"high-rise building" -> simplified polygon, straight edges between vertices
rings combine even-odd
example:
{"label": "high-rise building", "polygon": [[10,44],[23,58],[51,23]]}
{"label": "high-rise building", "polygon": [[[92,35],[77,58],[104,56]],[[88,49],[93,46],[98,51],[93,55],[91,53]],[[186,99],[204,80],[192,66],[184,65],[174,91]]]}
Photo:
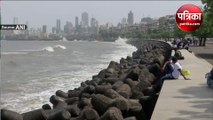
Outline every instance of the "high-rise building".
{"label": "high-rise building", "polygon": [[56,34],[59,34],[61,31],[61,23],[60,19],[57,19],[56,22]]}
{"label": "high-rise building", "polygon": [[47,33],[47,27],[48,26],[44,25],[42,27],[42,33]]}
{"label": "high-rise building", "polygon": [[134,16],[131,10],[128,14],[128,18],[127,22],[128,20],[128,25],[133,25],[134,23]]}
{"label": "high-rise building", "polygon": [[123,25],[127,24],[127,22],[126,18],[122,18],[121,23]]}
{"label": "high-rise building", "polygon": [[99,30],[99,27],[98,22],[95,18],[91,18],[91,27],[90,32],[94,34],[94,33],[97,34]]}
{"label": "high-rise building", "polygon": [[64,33],[69,34],[72,32],[73,28],[73,24],[70,22],[66,22],[66,24],[64,26]]}
{"label": "high-rise building", "polygon": [[78,28],[79,24],[79,20],[77,16],[75,18],[75,28]]}
{"label": "high-rise building", "polygon": [[97,22],[98,21],[94,18],[91,18],[91,27],[95,27]]}
{"label": "high-rise building", "polygon": [[87,12],[83,12],[82,15],[82,19],[81,23],[82,27],[88,27],[89,25],[89,17]]}
{"label": "high-rise building", "polygon": [[56,32],[56,27],[52,27],[52,34],[55,34]]}

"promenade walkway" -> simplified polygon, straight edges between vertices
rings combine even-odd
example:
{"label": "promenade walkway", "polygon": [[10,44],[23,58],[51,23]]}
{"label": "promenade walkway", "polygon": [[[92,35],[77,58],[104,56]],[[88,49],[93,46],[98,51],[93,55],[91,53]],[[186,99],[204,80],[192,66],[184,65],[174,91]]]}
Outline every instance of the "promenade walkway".
{"label": "promenade walkway", "polygon": [[207,87],[205,79],[205,74],[211,70],[212,66],[212,65],[204,60],[205,59],[198,58],[191,53],[185,50],[181,50],[182,53],[185,58],[184,60],[179,60],[179,61],[183,67],[184,68],[188,69],[191,71],[191,75],[186,77],[188,77],[192,79],[190,80],[184,80],[182,76],[181,76],[179,80],[165,80],[159,97],[154,110],[151,120],[213,120],[213,89]]}

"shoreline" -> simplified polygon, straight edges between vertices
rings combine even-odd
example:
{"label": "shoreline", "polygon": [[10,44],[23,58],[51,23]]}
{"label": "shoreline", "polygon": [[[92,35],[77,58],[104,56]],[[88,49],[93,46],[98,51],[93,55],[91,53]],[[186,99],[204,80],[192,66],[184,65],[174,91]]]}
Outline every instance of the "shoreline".
{"label": "shoreline", "polygon": [[[92,80],[88,80],[81,83],[81,86],[72,90],[68,90],[68,92],[57,90],[55,94],[51,96],[49,100],[53,105],[44,104],[41,109],[34,110],[21,114],[11,111],[5,109],[1,111],[3,118],[10,117],[10,118],[17,117],[21,119],[23,118],[29,120],[42,120],[50,118],[53,120],[65,120],[65,118],[70,118],[74,120],[85,119],[89,119],[86,117],[96,117],[93,119],[111,119],[110,117],[115,111],[116,117],[125,118],[130,118],[141,119],[145,120],[150,118],[154,108],[156,101],[158,97],[158,92],[153,86],[161,75],[160,71],[160,67],[165,61],[165,60],[171,56],[171,46],[164,42],[158,41],[149,41],[141,43],[140,41],[131,44],[137,47],[137,51],[133,52],[131,57],[127,56],[127,58],[121,58],[119,63],[111,61],[106,69],[101,70],[98,74],[93,76]],[[94,115],[90,115],[91,112]]]}
{"label": "shoreline", "polygon": [[[126,40],[122,39],[118,39],[115,43],[101,42],[89,42],[85,41],[79,42],[78,41],[74,42],[47,42],[49,41],[41,42],[31,41],[30,43],[23,41],[20,44],[19,41],[10,43],[10,41],[5,45],[3,41],[4,49],[3,47],[4,52],[2,52],[3,62],[2,66],[5,71],[2,71],[4,76],[3,77],[5,86],[11,86],[11,89],[14,90],[19,89],[15,92],[11,91],[4,91],[8,89],[2,85],[3,92],[2,98],[2,108],[20,112],[20,113],[24,113],[41,107],[45,103],[49,103],[49,96],[50,96],[60,89],[64,91],[75,88],[80,86],[80,82],[87,80],[90,80],[92,75],[97,74],[99,71],[108,66],[109,61],[113,60],[114,61],[119,62],[120,58],[123,57],[129,56],[137,49],[133,46],[125,43]],[[7,69],[16,69],[11,71],[18,71],[20,67],[15,67],[21,65],[20,61],[25,60],[25,58],[35,60],[26,64],[27,67],[32,68],[30,63],[34,64],[38,64],[37,69],[30,71],[24,75],[18,74],[19,77],[10,79],[14,81],[21,82],[26,80],[26,84],[22,84],[20,87],[16,85],[12,86],[4,81],[7,81],[11,77],[4,74]],[[40,75],[45,77],[39,77],[36,71],[45,69],[38,65],[41,64],[46,64],[47,66],[51,66],[54,64],[49,63],[47,58],[51,55],[52,61],[57,64],[57,61],[61,61],[66,60],[63,64],[59,63],[58,68],[51,70],[52,67],[46,68],[52,71],[48,74],[40,73]],[[28,47],[22,53],[22,47],[18,47],[17,50],[7,49],[6,48],[10,48],[14,45],[14,49],[16,49],[16,45],[25,45],[25,43],[30,46],[34,46],[32,48]],[[41,86],[45,86],[48,88],[40,88],[43,90],[32,90],[34,86],[38,88]],[[32,84],[27,81],[34,81],[31,77],[29,76],[36,76],[35,84],[34,82]],[[69,58],[77,59],[82,58],[78,61],[72,60],[69,63]],[[42,56],[41,59],[46,59],[41,61],[39,57],[38,59],[34,56],[39,56]],[[53,48],[54,52],[48,51],[49,47]],[[39,79],[41,79],[45,83],[42,85],[38,85],[41,83]],[[25,69],[21,68],[20,71],[23,74]],[[92,49],[84,50],[84,48],[91,48],[93,45]],[[21,60],[15,60],[21,56]],[[50,90],[49,84],[53,84]],[[96,46],[98,51],[94,51]],[[69,68],[70,65],[74,67],[75,68]],[[16,97],[17,101],[12,100]],[[12,50],[11,52],[7,52],[7,50]],[[10,58],[14,55],[14,59]],[[11,93],[11,96],[6,95]],[[77,46],[76,48],[71,46]],[[59,57],[65,55],[65,57]],[[75,62],[77,64],[71,64]],[[68,72],[72,70],[74,72]],[[34,101],[31,105],[31,101]],[[45,79],[47,76],[48,80]],[[19,43],[15,45],[14,43]],[[40,92],[42,94],[39,96]],[[39,59],[39,62],[36,61]],[[76,45],[80,45],[79,47]],[[88,56],[93,55],[90,57]],[[11,61],[13,62],[6,62]],[[14,52],[18,51],[20,52]],[[80,64],[83,63],[83,65]],[[33,92],[27,92],[31,91]],[[47,56],[42,55],[47,55]]]}

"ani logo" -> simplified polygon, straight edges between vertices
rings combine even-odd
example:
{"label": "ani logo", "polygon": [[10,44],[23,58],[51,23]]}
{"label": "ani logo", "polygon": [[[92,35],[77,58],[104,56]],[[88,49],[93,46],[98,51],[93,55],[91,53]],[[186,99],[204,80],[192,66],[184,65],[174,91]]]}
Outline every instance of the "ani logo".
{"label": "ani logo", "polygon": [[186,4],[182,6],[178,9],[178,10],[176,14],[176,22],[178,26],[182,31],[187,32],[192,32],[199,28],[201,25],[203,17],[201,9],[197,6],[192,4]]}

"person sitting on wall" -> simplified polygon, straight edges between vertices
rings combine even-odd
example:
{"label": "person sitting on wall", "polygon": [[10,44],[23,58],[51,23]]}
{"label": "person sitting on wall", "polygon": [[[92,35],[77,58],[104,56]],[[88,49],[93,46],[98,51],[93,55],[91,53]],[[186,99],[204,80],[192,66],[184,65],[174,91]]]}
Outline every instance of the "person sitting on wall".
{"label": "person sitting on wall", "polygon": [[164,80],[178,79],[181,75],[182,75],[185,80],[190,80],[190,78],[186,78],[184,74],[182,72],[182,67],[178,61],[178,60],[177,58],[173,56],[171,59],[171,61],[167,61],[164,65],[162,69],[164,72],[165,70],[165,68],[170,68],[170,70],[167,69],[166,71],[168,72],[162,77],[161,78],[159,81],[158,85],[161,87],[163,84]]}
{"label": "person sitting on wall", "polygon": [[184,57],[181,52],[180,50],[176,50],[174,56],[175,57],[179,60],[183,60],[184,58]]}
{"label": "person sitting on wall", "polygon": [[177,49],[182,49],[183,47],[183,40],[181,40],[177,45]]}
{"label": "person sitting on wall", "polygon": [[177,39],[173,39],[175,40],[171,43],[172,45],[173,50],[176,51],[177,50],[177,46],[178,42]]}
{"label": "person sitting on wall", "polygon": [[189,43],[190,39],[189,38],[186,40],[184,40],[183,44],[183,48],[187,50],[189,50]]}

